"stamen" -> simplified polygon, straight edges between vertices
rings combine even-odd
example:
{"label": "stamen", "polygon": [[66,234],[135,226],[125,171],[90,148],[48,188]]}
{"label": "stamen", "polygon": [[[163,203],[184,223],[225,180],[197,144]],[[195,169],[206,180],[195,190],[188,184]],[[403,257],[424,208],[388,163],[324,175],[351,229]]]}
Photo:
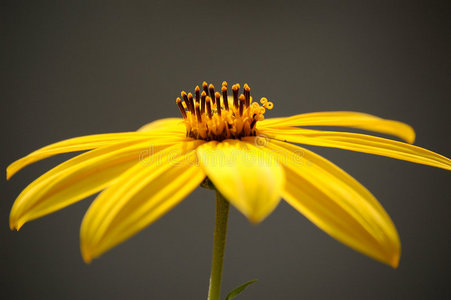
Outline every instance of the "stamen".
{"label": "stamen", "polygon": [[178,98],[177,97],[176,102],[184,119],[188,118],[187,117],[186,112],[181,102],[181,100],[182,99]]}
{"label": "stamen", "polygon": [[232,86],[233,96],[233,100],[234,106],[237,110],[239,108],[238,101],[238,95],[239,89],[239,85],[234,85]]}
{"label": "stamen", "polygon": [[253,129],[257,121],[258,120],[254,119],[253,120],[250,125],[250,129]]}
{"label": "stamen", "polygon": [[182,90],[181,95],[184,100],[184,103],[185,101],[187,107],[192,114],[194,114],[194,107],[189,100],[187,96],[187,94],[184,90],[183,92]]}
{"label": "stamen", "polygon": [[247,84],[247,82],[244,86],[244,90],[245,100],[246,107],[249,107],[250,103],[250,88]]}
{"label": "stamen", "polygon": [[211,106],[210,101],[211,103],[211,99],[208,95],[206,98],[206,104],[208,117],[211,119],[212,117],[212,113]]}
{"label": "stamen", "polygon": [[219,92],[216,92],[215,95],[217,110],[218,115],[221,116],[221,109],[220,94]]}
{"label": "stamen", "polygon": [[[223,84],[222,88],[223,102],[226,110],[229,111],[228,101],[227,92],[227,83],[224,80]],[[224,83],[225,83],[226,83],[225,86]]]}
{"label": "stamen", "polygon": [[245,103],[245,97],[242,93],[239,98],[240,102],[239,111],[240,116],[243,116],[243,110]]}
{"label": "stamen", "polygon": [[196,86],[195,91],[195,98],[197,103],[200,103],[200,90],[199,86]]}
{"label": "stamen", "polygon": [[185,101],[184,95],[186,95],[186,94],[183,90],[181,93],[181,96],[184,101],[184,107],[188,109],[189,110],[190,110],[190,106],[188,100],[186,99]]}
{"label": "stamen", "polygon": [[206,93],[204,90],[201,95],[201,113],[204,114],[205,112],[206,95]]}
{"label": "stamen", "polygon": [[190,105],[193,109],[192,114],[194,114],[195,109],[193,97],[192,93],[188,93],[188,99],[190,103]]}
{"label": "stamen", "polygon": [[200,106],[198,102],[196,102],[195,105],[195,109],[198,122],[198,123],[202,123],[202,119],[201,114],[199,107]]}
{"label": "stamen", "polygon": [[204,90],[207,95],[208,95],[208,86],[207,82],[204,81],[202,84],[203,92]]}
{"label": "stamen", "polygon": [[212,100],[213,106],[215,103],[215,90],[213,84],[210,84],[209,87],[210,97]]}

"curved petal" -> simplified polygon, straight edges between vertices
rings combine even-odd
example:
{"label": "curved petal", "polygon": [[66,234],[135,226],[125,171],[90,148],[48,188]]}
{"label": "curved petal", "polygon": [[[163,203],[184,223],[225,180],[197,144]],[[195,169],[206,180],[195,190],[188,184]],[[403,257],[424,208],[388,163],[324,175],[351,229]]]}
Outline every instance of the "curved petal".
{"label": "curved petal", "polygon": [[137,164],[126,172],[110,187],[100,194],[90,207],[85,216],[82,223],[80,236],[81,242],[81,249],[84,260],[88,262],[135,234],[156,220],[177,204],[199,185],[206,176],[197,163],[194,148],[203,143],[202,141],[196,141],[173,146],[162,151],[158,154],[158,158],[147,164]]}
{"label": "curved petal", "polygon": [[165,132],[169,133],[174,132],[180,133],[184,135],[186,134],[186,129],[185,124],[183,119],[179,118],[164,118],[166,119],[162,119],[151,122],[145,125],[144,125],[137,130],[139,132]]}
{"label": "curved petal", "polygon": [[227,140],[220,142],[211,142],[203,145],[196,150],[201,165],[208,177],[219,191],[228,200],[252,222],[257,223],[261,221],[274,210],[280,200],[280,193],[284,183],[284,174],[280,165],[264,152],[259,149],[253,147],[249,144],[236,140]]}
{"label": "curved petal", "polygon": [[298,146],[276,141],[270,141],[264,149],[277,157],[283,166],[287,176],[283,197],[291,205],[324,231],[336,239],[356,250],[387,264],[397,268],[400,256],[400,242],[395,226],[383,208],[370,192],[349,175],[338,167],[324,158]]}
{"label": "curved petal", "polygon": [[17,198],[13,205],[10,215],[10,227],[18,230],[25,223],[63,208],[102,190],[129,168],[143,160],[148,160],[153,155],[162,149],[168,147],[167,143],[151,144],[148,141],[139,143],[129,141],[99,148],[77,156],[67,161],[48,171],[26,187]]}
{"label": "curved petal", "polygon": [[412,127],[407,124],[397,121],[384,119],[368,114],[355,112],[341,111],[333,111],[331,112],[322,112],[308,113],[282,118],[266,119],[259,122],[257,126],[261,128],[270,127],[276,128],[298,126],[338,126],[356,128],[396,136],[411,144],[415,141],[415,132]]}
{"label": "curved petal", "polygon": [[296,129],[265,129],[262,133],[273,139],[295,143],[336,148],[379,155],[436,167],[451,170],[451,160],[441,155],[420,147],[396,141],[362,134],[341,132],[324,131],[301,129]]}
{"label": "curved petal", "polygon": [[118,143],[130,141],[140,142],[141,141],[150,140],[158,142],[158,140],[171,141],[177,142],[185,139],[185,135],[179,136],[171,136],[155,133],[151,134],[147,133],[129,132],[123,133],[114,133],[90,135],[68,139],[41,148],[14,162],[7,167],[7,181],[16,173],[28,165],[38,161],[58,154],[81,151],[89,150]]}

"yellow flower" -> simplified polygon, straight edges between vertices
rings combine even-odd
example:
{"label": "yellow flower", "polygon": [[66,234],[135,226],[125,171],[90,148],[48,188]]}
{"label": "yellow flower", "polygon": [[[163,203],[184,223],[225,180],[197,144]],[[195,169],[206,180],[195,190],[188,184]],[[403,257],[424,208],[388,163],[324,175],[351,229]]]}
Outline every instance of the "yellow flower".
{"label": "yellow flower", "polygon": [[[395,226],[384,209],[370,192],[353,178],[334,164],[314,153],[291,143],[338,148],[380,155],[450,170],[451,162],[448,158],[413,145],[415,134],[411,127],[403,123],[356,112],[323,112],[302,114],[284,118],[264,119],[264,113],[274,105],[263,97],[259,103],[252,100],[249,85],[244,85],[243,94],[239,95],[240,85],[232,86],[233,95],[227,96],[227,83],[223,82],[220,94],[204,82],[202,89],[196,87],[194,95],[183,92],[176,102],[183,117],[159,120],[144,126],[136,132],[100,134],[69,139],[42,148],[11,164],[7,169],[8,179],[25,166],[56,154],[90,150],[57,166],[41,176],[24,189],[13,205],[10,216],[10,228],[18,230],[24,223],[53,212],[98,192],[102,191],[89,208],[81,225],[81,250],[84,260],[88,262],[135,234],[156,220],[181,201],[207,178],[212,182],[218,191],[253,223],[260,222],[273,211],[282,198],[328,234],[352,248],[386,264],[397,267],[400,256],[400,242]],[[304,129],[308,126],[339,126],[356,128],[395,136],[404,139],[406,143],[364,134]]]}

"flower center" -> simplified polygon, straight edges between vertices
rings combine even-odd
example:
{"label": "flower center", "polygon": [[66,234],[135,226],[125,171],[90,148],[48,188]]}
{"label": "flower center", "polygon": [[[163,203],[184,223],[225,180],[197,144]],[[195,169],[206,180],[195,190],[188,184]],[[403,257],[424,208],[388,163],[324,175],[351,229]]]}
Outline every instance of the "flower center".
{"label": "flower center", "polygon": [[223,81],[221,89],[222,93],[216,92],[214,86],[205,82],[202,85],[203,90],[201,93],[198,85],[195,89],[195,96],[191,93],[181,92],[181,98],[177,98],[176,102],[184,119],[187,131],[187,136],[192,138],[206,140],[216,140],[221,141],[227,139],[238,139],[245,136],[256,136],[256,122],[264,119],[264,114],[267,109],[273,109],[273,103],[268,101],[266,98],[261,98],[260,103],[254,102],[250,92],[250,87],[244,83],[243,93],[239,95],[240,89],[240,85],[236,84],[232,86],[232,92],[233,96],[228,96],[227,91],[227,82]]}

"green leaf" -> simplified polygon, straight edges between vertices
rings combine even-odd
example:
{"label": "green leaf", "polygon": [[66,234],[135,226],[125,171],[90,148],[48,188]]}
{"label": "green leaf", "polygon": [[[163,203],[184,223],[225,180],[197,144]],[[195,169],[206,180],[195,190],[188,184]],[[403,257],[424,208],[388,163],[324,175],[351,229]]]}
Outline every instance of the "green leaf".
{"label": "green leaf", "polygon": [[226,300],[230,300],[234,298],[239,294],[245,290],[248,286],[258,281],[256,280],[251,280],[237,287],[229,293],[225,299]]}

